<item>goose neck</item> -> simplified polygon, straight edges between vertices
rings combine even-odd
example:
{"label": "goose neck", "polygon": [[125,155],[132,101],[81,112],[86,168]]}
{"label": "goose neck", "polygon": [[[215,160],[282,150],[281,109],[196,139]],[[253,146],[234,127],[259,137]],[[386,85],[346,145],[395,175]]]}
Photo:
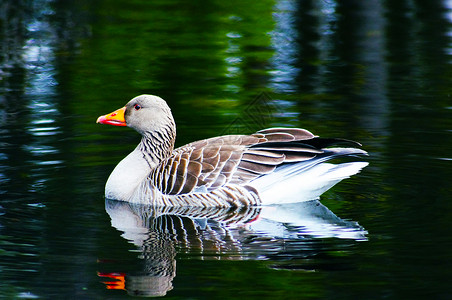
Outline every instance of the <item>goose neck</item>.
{"label": "goose neck", "polygon": [[144,134],[140,143],[138,146],[139,150],[141,151],[151,167],[155,167],[159,163],[166,158],[171,155],[174,148],[175,135],[168,132],[164,132],[155,131],[151,132],[147,132]]}

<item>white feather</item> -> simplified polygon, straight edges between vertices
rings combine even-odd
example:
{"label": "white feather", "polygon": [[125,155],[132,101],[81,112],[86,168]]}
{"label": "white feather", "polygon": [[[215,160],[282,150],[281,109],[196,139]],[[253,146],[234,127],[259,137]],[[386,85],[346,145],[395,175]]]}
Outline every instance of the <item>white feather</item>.
{"label": "white feather", "polygon": [[277,168],[273,173],[259,178],[249,183],[259,192],[263,205],[302,202],[316,199],[322,194],[340,181],[357,173],[369,163],[365,162],[355,162],[335,164],[322,162],[329,159],[323,159],[320,156],[317,160],[286,165]]}

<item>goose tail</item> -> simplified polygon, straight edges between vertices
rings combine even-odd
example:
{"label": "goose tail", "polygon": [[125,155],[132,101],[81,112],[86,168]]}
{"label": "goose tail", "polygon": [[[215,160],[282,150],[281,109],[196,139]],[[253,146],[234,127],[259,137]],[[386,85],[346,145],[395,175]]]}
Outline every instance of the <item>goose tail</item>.
{"label": "goose tail", "polygon": [[291,203],[307,201],[317,199],[326,191],[342,180],[350,177],[360,172],[363,168],[367,166],[367,162],[358,161],[334,164],[326,161],[340,157],[351,157],[367,155],[366,151],[355,148],[330,148],[324,149],[325,153],[313,159],[303,162],[281,165],[272,173],[256,179],[248,184],[258,191],[263,205]]}

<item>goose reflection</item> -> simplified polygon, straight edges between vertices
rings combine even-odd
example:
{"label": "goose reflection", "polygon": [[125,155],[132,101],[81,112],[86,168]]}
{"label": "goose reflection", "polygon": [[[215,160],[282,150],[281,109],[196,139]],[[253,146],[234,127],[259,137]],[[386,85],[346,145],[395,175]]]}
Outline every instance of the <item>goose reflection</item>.
{"label": "goose reflection", "polygon": [[342,220],[317,200],[284,205],[256,207],[216,208],[182,207],[155,207],[112,200],[106,200],[106,210],[110,217],[112,226],[122,232],[121,236],[135,245],[141,253],[144,265],[140,274],[100,273],[99,276],[112,278],[116,281],[104,281],[108,288],[125,289],[130,295],[151,296],[163,296],[173,288],[172,282],[176,274],[176,253],[185,253],[211,259],[263,259],[277,255],[285,250],[287,240],[298,242],[298,252],[302,253],[306,246],[303,241],[307,237],[332,237],[344,239],[366,240],[366,232],[357,222]]}

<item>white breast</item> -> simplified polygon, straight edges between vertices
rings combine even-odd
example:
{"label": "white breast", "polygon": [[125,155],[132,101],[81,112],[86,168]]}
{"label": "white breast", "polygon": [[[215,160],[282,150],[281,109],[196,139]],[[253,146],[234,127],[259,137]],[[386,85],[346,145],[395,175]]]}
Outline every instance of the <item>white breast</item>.
{"label": "white breast", "polygon": [[143,155],[139,150],[135,149],[135,150],[118,163],[118,164],[108,178],[105,188],[105,197],[109,199],[128,201],[137,187],[150,173],[150,168],[147,162],[143,157]]}

